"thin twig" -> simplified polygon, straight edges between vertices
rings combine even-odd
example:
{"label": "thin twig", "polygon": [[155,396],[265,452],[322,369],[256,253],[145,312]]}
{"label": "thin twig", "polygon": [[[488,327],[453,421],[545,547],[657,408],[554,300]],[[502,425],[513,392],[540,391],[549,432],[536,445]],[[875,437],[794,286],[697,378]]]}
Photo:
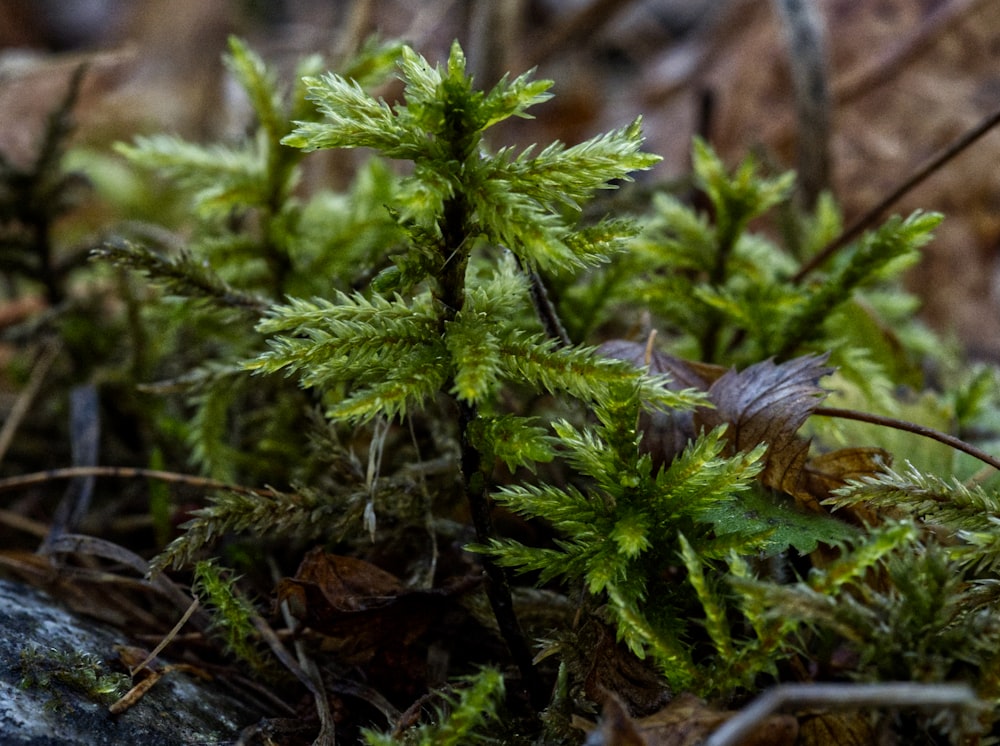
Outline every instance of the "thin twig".
{"label": "thin twig", "polygon": [[272,488],[254,488],[182,473],[137,467],[105,466],[81,466],[58,468],[0,479],[0,492],[11,491],[52,481],[66,480],[83,477],[100,477],[130,479],[148,479],[186,485],[207,490],[221,490],[246,495],[262,495],[277,496],[285,494]]}
{"label": "thin twig", "polygon": [[712,733],[704,742],[704,746],[734,746],[739,743],[773,713],[785,707],[808,708],[820,708],[828,710],[867,709],[878,707],[905,707],[938,708],[951,707],[977,709],[985,706],[969,685],[957,683],[884,682],[869,684],[835,683],[800,684],[782,684],[770,689]]}
{"label": "thin twig", "polygon": [[528,274],[530,282],[530,294],[538,316],[542,323],[547,336],[557,342],[561,348],[571,346],[571,341],[554,305],[551,300],[543,279],[537,271],[530,271]]}
{"label": "thin twig", "polygon": [[1000,106],[976,125],[940,151],[904,181],[886,197],[862,215],[847,229],[801,267],[791,281],[797,284],[835,253],[853,241],[876,222],[884,212],[906,194],[975,142],[1000,122]]}
{"label": "thin twig", "polygon": [[134,677],[151,663],[167,645],[175,639],[180,631],[199,607],[200,603],[198,598],[194,598],[189,606],[176,624],[160,641],[141,663],[130,670],[130,675]]}
{"label": "thin twig", "polygon": [[49,342],[42,349],[33,367],[28,383],[20,393],[3,424],[0,430],[0,462],[12,443],[15,433],[26,415],[39,391],[49,369],[61,350],[61,344],[57,342]]}
{"label": "thin twig", "polygon": [[1000,460],[980,449],[956,437],[929,427],[903,420],[886,416],[846,409],[827,407],[816,407],[811,414],[822,416],[853,420],[891,428],[912,433],[935,440],[967,454],[995,468],[1000,470]]}

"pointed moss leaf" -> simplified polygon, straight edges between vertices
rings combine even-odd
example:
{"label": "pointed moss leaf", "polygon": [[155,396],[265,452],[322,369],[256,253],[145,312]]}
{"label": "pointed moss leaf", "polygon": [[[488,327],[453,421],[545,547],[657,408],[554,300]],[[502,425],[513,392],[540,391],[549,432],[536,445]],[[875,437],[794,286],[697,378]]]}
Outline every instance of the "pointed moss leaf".
{"label": "pointed moss leaf", "polygon": [[653,197],[654,217],[644,228],[641,238],[633,243],[633,250],[661,264],[665,264],[678,269],[689,269],[707,272],[711,270],[716,254],[714,232],[706,217],[672,195],[658,194]]}
{"label": "pointed moss leaf", "polygon": [[391,158],[414,159],[425,149],[419,132],[402,127],[388,104],[369,95],[357,82],[332,73],[328,73],[318,78],[309,78],[304,81],[308,91],[307,98],[313,101],[326,120],[320,122],[297,121],[295,130],[281,140],[282,144],[309,152],[320,149],[371,147]]}
{"label": "pointed moss leaf", "polygon": [[851,298],[854,290],[898,273],[919,258],[919,249],[932,239],[934,230],[942,220],[941,214],[916,211],[904,220],[894,215],[877,229],[866,233],[855,245],[846,260],[841,262],[822,284],[812,289],[796,310],[786,315],[782,330],[774,336],[772,352],[780,357],[789,356],[805,340],[812,338],[834,310]]}
{"label": "pointed moss leaf", "polygon": [[361,423],[368,422],[380,416],[390,419],[406,416],[410,409],[420,409],[444,387],[448,371],[436,350],[432,347],[418,349],[399,360],[376,381],[354,392],[344,400],[327,410],[327,416],[333,419]]}
{"label": "pointed moss leaf", "polygon": [[445,334],[446,345],[455,367],[454,383],[451,392],[460,399],[472,403],[492,397],[499,385],[500,364],[499,342],[493,331],[493,324],[488,323],[483,315],[467,313],[463,310],[450,322],[446,323]]}
{"label": "pointed moss leaf", "polygon": [[501,358],[501,340],[508,337],[530,305],[524,272],[519,271],[512,255],[508,253],[501,258],[495,271],[479,283],[471,286],[467,291],[465,306],[445,326],[445,341],[455,368],[453,393],[461,399],[473,402],[491,397],[498,387],[503,369]]}
{"label": "pointed moss leaf", "polygon": [[622,555],[632,559],[651,547],[650,537],[652,529],[652,519],[645,511],[634,509],[625,509],[617,518],[609,537],[617,546],[618,550]]}
{"label": "pointed moss leaf", "polygon": [[758,166],[753,158],[747,158],[730,177],[723,163],[710,146],[700,139],[696,139],[693,148],[693,165],[697,183],[713,203],[718,236],[731,238],[737,236],[749,220],[762,214],[788,197],[794,185],[794,173],[786,173],[773,179],[762,178],[758,172]]}
{"label": "pointed moss leaf", "polygon": [[713,428],[727,424],[727,454],[749,450],[763,443],[768,447],[761,479],[765,485],[798,496],[802,491],[803,471],[810,442],[797,436],[797,432],[826,394],[818,385],[819,379],[833,371],[825,365],[826,356],[804,356],[780,364],[769,360],[751,366],[740,372],[730,371],[714,382],[709,389],[709,397],[714,405],[713,409],[702,408],[695,412],[695,428]]}
{"label": "pointed moss leaf", "polygon": [[193,203],[202,214],[209,215],[262,203],[266,196],[265,164],[257,151],[250,148],[236,148],[219,145],[203,146],[187,142],[177,137],[165,135],[137,137],[134,145],[117,144],[115,148],[121,155],[140,167],[156,171],[175,180],[182,186],[194,192]]}
{"label": "pointed moss leaf", "polygon": [[831,505],[905,512],[940,530],[949,532],[960,540],[948,548],[949,553],[961,564],[977,571],[995,572],[1000,565],[1000,494],[981,485],[967,485],[956,479],[946,480],[934,475],[924,473],[909,464],[905,470],[897,471],[885,467],[880,473],[858,478],[833,491],[833,497],[826,501]]}
{"label": "pointed moss leaf", "polygon": [[397,297],[391,300],[375,296],[370,300],[359,294],[349,295],[338,293],[335,301],[291,299],[287,305],[273,307],[267,317],[258,324],[258,331],[275,335],[268,342],[270,349],[243,365],[250,370],[269,373],[299,374],[303,387],[323,386],[338,382],[350,382],[362,386],[380,384],[388,399],[399,403],[407,397],[398,390],[399,379],[390,384],[394,376],[409,376],[417,387],[416,398],[423,399],[427,396],[426,381],[411,370],[417,360],[428,368],[424,373],[436,380],[443,380],[449,370],[443,342],[437,334],[437,317],[428,295],[421,296],[408,303]]}
{"label": "pointed moss leaf", "polygon": [[640,400],[654,408],[670,408],[687,409],[704,402],[704,398],[697,392],[686,390],[676,392],[666,389],[666,378],[640,374],[631,365],[596,354],[595,348],[583,347],[559,347],[553,340],[537,335],[516,332],[503,340],[501,344],[502,361],[506,374],[515,379],[519,378],[552,393],[563,391],[585,401],[601,399],[609,387],[629,383],[638,383]]}
{"label": "pointed moss leaf", "polygon": [[566,237],[565,242],[572,252],[586,264],[593,265],[610,261],[614,256],[626,250],[628,239],[634,236],[637,231],[635,224],[626,220],[602,220],[600,223],[577,230]]}
{"label": "pointed moss leaf", "polygon": [[725,661],[731,660],[734,654],[730,629],[730,623],[727,618],[725,605],[710,578],[706,575],[703,561],[682,532],[678,536],[681,550],[680,554],[688,573],[688,581],[694,589],[705,613],[705,627],[717,651]]}
{"label": "pointed moss leaf", "polygon": [[660,161],[662,157],[640,151],[643,140],[640,117],[627,126],[596,136],[577,145],[564,149],[561,143],[555,143],[545,148],[535,157],[527,160],[519,159],[513,163],[522,172],[518,174],[526,184],[536,184],[557,195],[567,203],[577,207],[591,198],[595,189],[616,189],[615,180],[628,180],[631,172],[649,169]]}
{"label": "pointed moss leaf", "polygon": [[229,54],[225,58],[226,67],[233,73],[248,96],[252,108],[269,140],[276,141],[284,134],[285,119],[282,102],[275,76],[267,67],[262,58],[249,48],[244,41],[236,37],[229,37]]}
{"label": "pointed moss leaf", "polygon": [[[442,70],[429,64],[427,60],[408,46],[404,46],[401,52],[399,64],[401,76],[406,86],[406,96],[408,104],[430,105],[437,101],[440,87],[442,83]],[[449,62],[449,68],[453,70],[459,67],[464,68],[464,56],[457,43],[452,45]]]}
{"label": "pointed moss leaf", "polygon": [[531,80],[536,70],[532,69],[512,80],[506,75],[489,91],[482,103],[483,129],[512,116],[531,118],[525,111],[532,106],[543,103],[553,97],[548,91],[554,83],[549,80]]}
{"label": "pointed moss leaf", "polygon": [[886,521],[885,524],[868,529],[850,549],[820,571],[815,571],[810,575],[809,584],[812,589],[831,595],[844,585],[861,577],[895,551],[903,547],[914,544],[920,539],[920,530],[913,521]]}
{"label": "pointed moss leaf", "polygon": [[186,250],[181,250],[177,255],[164,255],[122,239],[112,239],[90,254],[95,257],[109,260],[116,265],[136,270],[147,276],[153,283],[162,287],[169,293],[192,299],[204,299],[212,301],[216,307],[238,309],[256,315],[265,310],[268,304],[265,299],[240,292],[218,277],[207,262],[199,261]]}
{"label": "pointed moss leaf", "polygon": [[514,569],[517,573],[538,572],[540,582],[548,582],[557,578],[578,578],[582,576],[586,567],[585,557],[589,554],[587,546],[579,542],[567,541],[558,541],[559,549],[529,547],[511,539],[492,539],[488,545],[469,545],[467,549],[495,557],[497,564]]}
{"label": "pointed moss leaf", "polygon": [[665,520],[680,513],[701,517],[701,510],[711,505],[733,506],[736,495],[746,492],[762,469],[764,447],[739,452],[728,458],[722,455],[726,445],[724,428],[720,427],[710,432],[702,434],[688,445],[685,449],[668,467],[657,474],[655,479],[657,491],[651,501]]}
{"label": "pointed moss leaf", "polygon": [[535,155],[532,148],[525,149],[518,157],[513,157],[513,150],[509,148],[502,150],[484,165],[486,178],[505,177],[517,192],[546,206],[556,200],[576,209],[591,198],[595,190],[616,188],[615,180],[629,180],[631,172],[649,169],[662,159],[658,156],[642,152],[641,117],[629,125],[600,135],[568,148],[559,142],[552,143]]}
{"label": "pointed moss leaf", "polygon": [[551,437],[545,428],[532,424],[535,419],[519,417],[513,415],[487,416],[482,415],[471,423],[469,430],[469,436],[473,443],[487,458],[491,457],[503,461],[509,470],[522,466],[534,470],[536,462],[551,462],[554,456]]}
{"label": "pointed moss leaf", "polygon": [[512,253],[506,251],[498,261],[496,269],[483,280],[475,284],[469,283],[467,290],[465,311],[489,317],[497,327],[509,324],[528,308],[530,303],[527,277],[519,267]]}
{"label": "pointed moss leaf", "polygon": [[707,507],[700,518],[712,524],[719,535],[732,534],[756,534],[762,537],[759,550],[768,557],[793,548],[803,555],[813,552],[820,543],[832,546],[840,546],[860,534],[858,529],[829,515],[805,510],[779,495],[770,494],[762,490],[747,490],[735,501],[715,504]]}
{"label": "pointed moss leaf", "polygon": [[598,499],[589,497],[570,485],[564,488],[559,488],[549,485],[540,486],[527,484],[505,486],[493,494],[495,500],[517,514],[527,517],[543,517],[556,528],[567,535],[579,537],[581,542],[585,540],[589,541],[598,536],[599,527],[607,515]]}

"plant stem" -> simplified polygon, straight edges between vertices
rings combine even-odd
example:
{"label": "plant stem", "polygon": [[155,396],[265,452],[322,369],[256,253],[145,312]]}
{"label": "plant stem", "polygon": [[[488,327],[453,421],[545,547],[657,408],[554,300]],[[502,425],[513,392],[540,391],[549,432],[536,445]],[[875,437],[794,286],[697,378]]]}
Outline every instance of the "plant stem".
{"label": "plant stem", "polygon": [[811,414],[820,416],[833,417],[864,422],[909,432],[935,440],[974,457],[1000,471],[1000,460],[980,449],[956,437],[931,428],[907,421],[885,416],[845,409],[826,407],[816,407]]}
{"label": "plant stem", "polygon": [[[500,631],[521,674],[525,689],[532,703],[537,707],[544,706],[544,695],[534,667],[531,652],[515,612],[508,578],[504,569],[487,556],[480,556],[486,577],[485,589]],[[482,463],[481,453],[469,440],[469,427],[477,415],[475,407],[458,399],[461,438],[461,458],[467,498],[478,544],[487,545],[496,535],[492,518],[492,507]]]}
{"label": "plant stem", "polygon": [[[525,690],[534,707],[544,706],[544,696],[533,664],[531,652],[515,612],[508,578],[504,569],[487,556],[480,556],[486,577],[485,590],[502,636],[521,675]],[[443,219],[441,224],[445,267],[440,278],[438,299],[443,306],[442,329],[463,308],[465,297],[465,275],[468,259],[466,247],[468,206],[459,191],[455,197],[445,202]],[[470,437],[470,427],[478,416],[477,406],[452,395],[458,410],[459,439],[461,450],[461,467],[466,495],[478,542],[486,546],[496,536],[492,519],[492,507],[481,453]]]}
{"label": "plant stem", "polygon": [[[731,215],[717,215],[717,251],[715,263],[711,271],[710,282],[714,288],[719,288],[725,283],[727,275],[728,261],[740,233],[741,229]],[[701,360],[708,363],[715,362],[719,337],[722,329],[722,319],[720,313],[714,309],[710,309],[709,313],[708,324],[700,340]]]}

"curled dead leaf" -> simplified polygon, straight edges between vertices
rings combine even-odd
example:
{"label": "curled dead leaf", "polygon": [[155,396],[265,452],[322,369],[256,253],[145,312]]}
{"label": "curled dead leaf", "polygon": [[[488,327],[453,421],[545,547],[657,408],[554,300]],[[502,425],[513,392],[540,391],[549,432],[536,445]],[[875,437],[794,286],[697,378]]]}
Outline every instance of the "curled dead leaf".
{"label": "curled dead leaf", "polygon": [[426,633],[430,626],[454,608],[451,601],[479,584],[479,577],[462,577],[444,588],[425,590],[406,588],[395,576],[362,559],[325,553],[318,547],[306,554],[294,578],[280,579],[277,588],[278,602],[287,602],[291,613],[304,624],[324,636],[326,647],[336,649],[346,662],[361,663],[371,660],[378,653],[405,648]]}
{"label": "curled dead leaf", "polygon": [[712,384],[707,393],[715,408],[701,408],[694,413],[695,428],[709,430],[726,424],[727,455],[749,450],[764,442],[768,445],[760,480],[765,486],[785,492],[808,506],[819,510],[818,502],[803,486],[803,471],[808,455],[809,441],[798,436],[798,431],[827,393],[818,385],[819,380],[833,371],[826,363],[827,356],[809,355],[778,363],[768,360],[752,365],[741,371],[730,370]]}
{"label": "curled dead leaf", "polygon": [[[640,343],[622,339],[614,339],[603,343],[597,351],[605,356],[630,362],[637,367],[647,369],[652,375],[669,375],[668,389],[676,391],[691,389],[707,391],[714,381],[726,373],[726,369],[720,366],[685,360]],[[641,413],[639,425],[644,437],[640,448],[652,457],[655,470],[673,461],[696,435],[692,412],[656,411]]]}
{"label": "curled dead leaf", "polygon": [[636,342],[612,340],[598,348],[602,354],[628,361],[653,373],[669,375],[671,389],[693,388],[706,391],[713,406],[700,408],[694,412],[663,412],[645,413],[640,420],[644,450],[650,453],[656,468],[669,463],[700,432],[726,425],[726,455],[748,451],[763,443],[768,445],[759,479],[764,486],[791,495],[801,505],[821,513],[821,501],[847,480],[877,473],[892,461],[890,454],[878,448],[848,448],[809,458],[810,440],[797,435],[803,424],[822,402],[827,393],[819,385],[820,379],[834,371],[826,363],[828,355],[809,355],[778,363],[768,359],[739,371],[684,360]]}

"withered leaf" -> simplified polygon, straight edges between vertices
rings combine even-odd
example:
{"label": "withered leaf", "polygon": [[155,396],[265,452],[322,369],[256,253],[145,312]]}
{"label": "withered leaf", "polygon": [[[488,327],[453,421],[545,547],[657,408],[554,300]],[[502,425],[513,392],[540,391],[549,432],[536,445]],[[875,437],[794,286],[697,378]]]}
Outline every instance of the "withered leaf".
{"label": "withered leaf", "polygon": [[277,591],[278,602],[287,602],[292,613],[305,625],[326,637],[327,646],[336,649],[346,662],[362,663],[372,659],[378,652],[406,647],[425,633],[433,622],[453,608],[450,600],[478,585],[478,577],[460,578],[446,587],[428,590],[407,589],[395,576],[362,559],[325,553],[318,547],[305,556],[294,578],[285,578],[279,581]]}
{"label": "withered leaf", "polygon": [[891,464],[891,454],[881,448],[867,447],[854,447],[841,449],[812,457],[806,464],[804,470],[806,483],[813,494],[828,493],[845,485],[848,480],[860,478],[878,472]]}
{"label": "withered leaf", "polygon": [[[844,486],[848,480],[857,479],[879,473],[892,464],[892,457],[890,453],[881,448],[869,447],[857,447],[840,449],[810,458],[804,466],[802,489],[819,500],[829,497],[834,490]],[[861,504],[844,507],[842,511],[853,518],[856,522],[871,525],[877,523],[878,517],[874,510]]]}
{"label": "withered leaf", "polygon": [[788,493],[815,510],[820,510],[818,500],[805,488],[803,471],[808,455],[809,441],[798,436],[797,432],[826,395],[817,381],[834,370],[826,365],[827,355],[808,355],[780,363],[769,360],[752,365],[741,371],[730,370],[712,384],[707,393],[715,408],[699,408],[694,415],[695,431],[726,425],[727,455],[750,450],[763,442],[768,445],[760,480],[765,486]]}
{"label": "withered leaf", "polygon": [[570,654],[570,666],[583,671],[583,690],[588,699],[600,703],[612,691],[622,704],[634,715],[643,715],[654,713],[661,709],[669,700],[669,690],[666,682],[648,659],[639,659],[624,643],[617,640],[614,631],[603,622],[591,617],[578,630],[577,646]]}
{"label": "withered leaf", "polygon": [[[726,373],[726,369],[720,366],[685,360],[653,348],[649,345],[622,339],[614,339],[603,343],[597,351],[605,356],[630,362],[640,368],[647,369],[652,375],[669,375],[668,389],[676,391],[690,389],[706,391],[713,382]],[[642,451],[651,455],[655,470],[671,462],[695,436],[692,412],[656,411],[641,413],[639,427],[643,434]]]}
{"label": "withered leaf", "polygon": [[803,746],[866,746],[879,743],[875,724],[865,712],[821,712],[814,714],[803,714],[799,715],[800,735],[797,743]]}
{"label": "withered leaf", "polygon": [[648,368],[649,372],[655,375],[667,374],[671,380],[669,387],[672,391],[688,388],[706,390],[715,381],[727,372],[726,368],[716,365],[686,360],[663,352],[646,344],[622,339],[613,339],[603,343],[597,349],[601,355],[630,362],[640,368]]}
{"label": "withered leaf", "polygon": [[[642,413],[639,425],[643,434],[642,449],[651,455],[655,469],[670,463],[700,431],[727,424],[725,455],[751,450],[761,443],[768,445],[760,480],[765,486],[792,495],[801,505],[821,513],[820,502],[848,480],[877,473],[891,462],[891,454],[879,448],[847,448],[809,459],[810,441],[797,435],[798,431],[827,394],[817,383],[834,369],[826,365],[827,355],[809,355],[779,363],[769,360],[752,365],[741,371],[685,360],[637,342],[615,338],[599,346],[601,354],[630,362],[655,374],[666,374],[671,379],[667,386],[673,390],[691,388],[706,391],[713,407],[700,408],[694,412],[664,412]],[[873,517],[854,511],[855,517],[870,523]]]}

